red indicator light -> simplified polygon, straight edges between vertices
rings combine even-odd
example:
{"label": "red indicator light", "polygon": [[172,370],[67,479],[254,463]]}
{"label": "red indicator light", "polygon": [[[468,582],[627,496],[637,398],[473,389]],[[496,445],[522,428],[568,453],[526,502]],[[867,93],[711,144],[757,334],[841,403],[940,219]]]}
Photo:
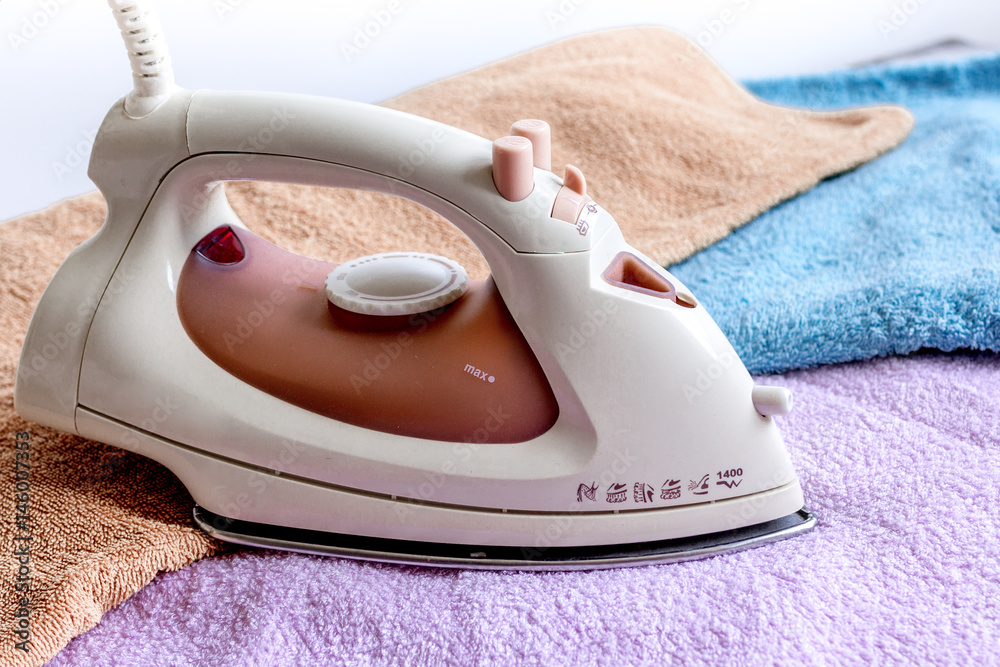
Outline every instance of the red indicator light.
{"label": "red indicator light", "polygon": [[199,241],[194,250],[203,257],[217,264],[230,265],[240,262],[246,255],[242,244],[232,228],[228,225],[218,227]]}

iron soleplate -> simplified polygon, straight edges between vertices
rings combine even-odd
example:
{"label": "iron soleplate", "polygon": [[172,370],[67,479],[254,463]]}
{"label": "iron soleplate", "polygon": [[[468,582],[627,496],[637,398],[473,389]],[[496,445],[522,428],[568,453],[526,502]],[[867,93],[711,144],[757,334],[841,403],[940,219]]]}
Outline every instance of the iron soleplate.
{"label": "iron soleplate", "polygon": [[760,524],[706,535],[642,543],[577,547],[554,547],[546,549],[449,544],[366,537],[282,527],[230,519],[195,505],[194,520],[199,527],[213,537],[231,543],[317,555],[374,561],[394,564],[489,570],[558,571],[573,570],[593,570],[687,561],[743,550],[787,538],[810,529],[816,525],[816,517],[806,508],[780,518]]}

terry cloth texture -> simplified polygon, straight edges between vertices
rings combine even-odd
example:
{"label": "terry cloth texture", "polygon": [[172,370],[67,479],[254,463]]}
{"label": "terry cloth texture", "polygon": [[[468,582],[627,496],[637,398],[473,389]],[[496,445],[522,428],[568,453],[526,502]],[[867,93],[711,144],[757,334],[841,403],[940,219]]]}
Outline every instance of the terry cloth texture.
{"label": "terry cloth texture", "polygon": [[[90,194],[0,226],[0,332],[0,439],[0,481],[6,514],[0,522],[0,570],[4,581],[0,589],[0,665],[40,665],[65,645],[68,640],[96,624],[107,610],[145,586],[159,571],[174,570],[220,550],[219,545],[191,525],[191,498],[172,474],[157,463],[115,448],[23,421],[13,411],[13,386],[19,350],[32,310],[48,280],[67,252],[94,233],[104,216],[104,203],[98,194]],[[27,637],[27,653],[15,647]],[[16,589],[27,583],[29,591]]]}
{"label": "terry cloth texture", "polygon": [[671,268],[709,310],[753,372],[767,372],[894,353],[907,353],[927,346],[950,351],[961,348],[1000,350],[1000,55],[955,63],[893,67],[810,78],[764,82],[750,86],[758,95],[781,103],[820,107],[891,102],[907,105],[918,119],[914,131],[899,148],[879,160],[824,182],[809,192],[766,213],[716,245]]}
{"label": "terry cloth texture", "polygon": [[547,665],[640,664],[729,665],[996,664],[1000,631],[1000,516],[995,510],[1000,487],[1000,363],[997,356],[932,353],[823,367],[763,379],[793,389],[797,408],[780,422],[809,505],[820,519],[815,530],[771,545],[700,561],[613,571],[548,573],[486,573],[398,567],[271,552],[245,552],[204,560],[186,569],[162,575],[52,660],[51,667],[169,665],[476,665],[509,664]]}
{"label": "terry cloth texture", "polygon": [[[628,236],[660,260],[676,260],[715,240],[773,204],[813,185],[819,178],[860,164],[899,143],[912,126],[908,112],[892,106],[825,113],[804,112],[763,104],[744,91],[687,40],[663,29],[630,29],[576,38],[421,89],[389,105],[443,120],[492,138],[505,134],[512,120],[539,116],[555,125],[555,164],[573,161],[589,175],[592,195],[620,218]],[[103,201],[94,193],[0,227],[4,261],[0,267],[0,322],[6,335],[0,343],[0,436],[7,445],[0,452],[0,488],[15,492],[15,433],[27,431],[31,440],[30,654],[15,650],[12,619],[19,606],[12,586],[0,591],[0,664],[39,665],[75,636],[98,622],[102,613],[140,589],[161,570],[176,569],[219,548],[189,526],[190,499],[167,472],[142,458],[21,421],[12,413],[12,387],[18,351],[33,308],[62,257],[96,231],[104,215]],[[343,260],[377,251],[407,249],[451,255],[482,275],[481,257],[449,226],[401,200],[371,194],[268,184],[238,184],[229,189],[233,205],[252,229],[287,248],[316,257]],[[9,546],[19,529],[12,521],[0,522],[0,539]],[[9,548],[0,557],[2,571],[13,573],[19,567]]]}

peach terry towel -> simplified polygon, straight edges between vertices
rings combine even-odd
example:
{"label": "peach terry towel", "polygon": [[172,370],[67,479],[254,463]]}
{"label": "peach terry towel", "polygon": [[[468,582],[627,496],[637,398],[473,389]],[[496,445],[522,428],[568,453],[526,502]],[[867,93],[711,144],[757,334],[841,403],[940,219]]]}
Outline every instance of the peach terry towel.
{"label": "peach terry towel", "polygon": [[[388,102],[388,106],[436,119],[491,138],[505,135],[513,120],[539,117],[553,125],[553,165],[576,164],[587,176],[590,194],[617,218],[628,240],[663,264],[679,261],[779,202],[813,186],[818,180],[861,164],[902,142],[912,126],[912,116],[899,107],[873,107],[830,112],[803,111],[765,104],[748,94],[687,39],[665,29],[631,28],[573,38],[423,88]],[[34,305],[62,258],[99,228],[105,212],[103,199],[95,192],[0,226],[0,325],[5,334],[0,341],[0,480],[8,506],[0,532],[5,547],[0,560],[7,582],[0,590],[0,664],[41,665],[74,637],[98,623],[103,613],[140,589],[160,571],[177,569],[222,548],[191,526],[191,498],[167,470],[141,457],[26,422],[13,413],[12,392],[19,351]],[[382,195],[276,184],[234,183],[227,188],[234,207],[251,229],[296,252],[337,260],[384,250],[408,249],[450,255],[481,276],[487,271],[477,251],[442,219],[410,203]],[[16,590],[17,579],[29,582],[29,591]],[[28,635],[27,652],[16,647]]]}

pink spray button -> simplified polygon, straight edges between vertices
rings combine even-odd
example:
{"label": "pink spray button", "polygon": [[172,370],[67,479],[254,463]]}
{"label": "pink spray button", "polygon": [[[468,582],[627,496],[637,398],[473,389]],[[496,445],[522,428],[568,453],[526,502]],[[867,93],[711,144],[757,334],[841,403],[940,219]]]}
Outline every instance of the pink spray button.
{"label": "pink spray button", "polygon": [[493,180],[497,190],[504,199],[514,202],[521,201],[531,194],[534,187],[534,171],[532,144],[530,140],[524,137],[508,136],[496,140],[493,144],[492,159]]}

